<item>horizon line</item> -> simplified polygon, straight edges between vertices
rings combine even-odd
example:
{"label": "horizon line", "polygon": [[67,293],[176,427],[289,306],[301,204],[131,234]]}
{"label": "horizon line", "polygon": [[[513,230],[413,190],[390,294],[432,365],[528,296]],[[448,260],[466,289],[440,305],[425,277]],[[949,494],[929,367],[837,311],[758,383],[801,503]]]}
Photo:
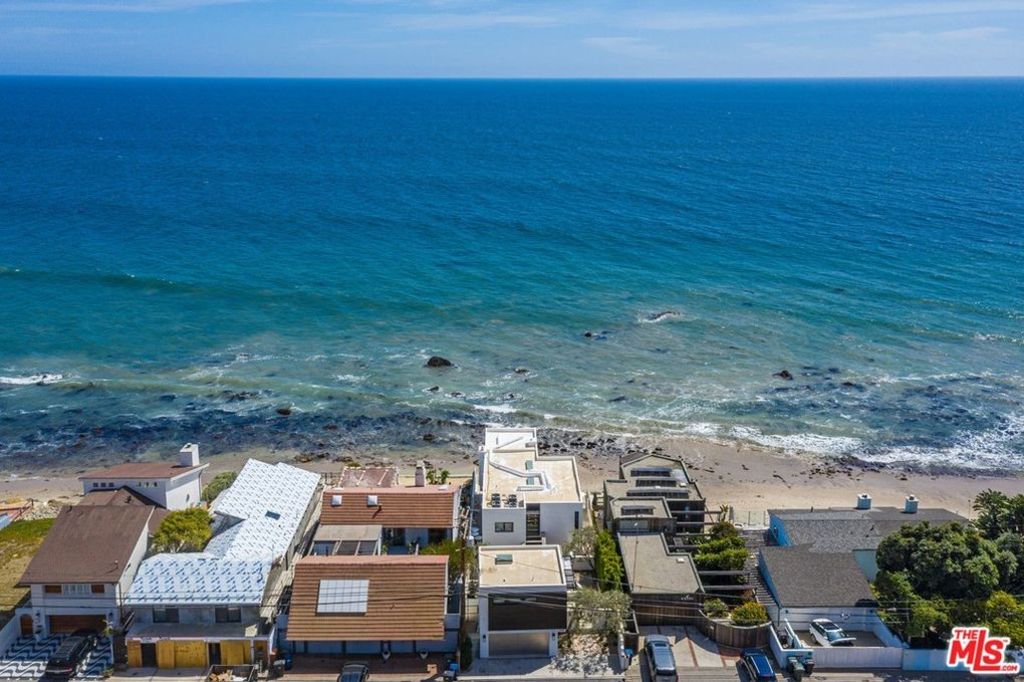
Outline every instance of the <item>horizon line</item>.
{"label": "horizon line", "polygon": [[90,74],[0,73],[0,78],[77,79],[115,79],[218,80],[282,80],[340,81],[553,81],[663,82],[708,81],[898,81],[923,80],[1024,80],[1024,74],[1006,75],[844,75],[818,76],[745,76],[741,75],[721,76],[367,76],[265,75],[125,74]]}

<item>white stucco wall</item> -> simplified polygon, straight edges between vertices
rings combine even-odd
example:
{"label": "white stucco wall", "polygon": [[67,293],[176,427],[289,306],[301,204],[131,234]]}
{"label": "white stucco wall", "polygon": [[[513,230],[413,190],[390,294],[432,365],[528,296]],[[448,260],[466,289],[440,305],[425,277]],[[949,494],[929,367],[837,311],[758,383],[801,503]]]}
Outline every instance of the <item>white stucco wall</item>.
{"label": "white stucco wall", "polygon": [[[526,508],[490,508],[484,507],[481,514],[482,534],[482,540],[484,544],[496,544],[519,545],[526,543]],[[513,532],[495,532],[495,525],[499,522],[513,522]]]}

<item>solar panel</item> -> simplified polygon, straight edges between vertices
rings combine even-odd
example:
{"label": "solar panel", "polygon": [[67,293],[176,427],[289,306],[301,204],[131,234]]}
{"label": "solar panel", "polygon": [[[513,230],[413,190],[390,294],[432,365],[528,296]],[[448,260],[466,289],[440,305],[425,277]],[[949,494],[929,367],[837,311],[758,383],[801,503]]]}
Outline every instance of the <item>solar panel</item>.
{"label": "solar panel", "polygon": [[319,584],[317,611],[321,613],[365,613],[367,605],[368,580],[321,580]]}

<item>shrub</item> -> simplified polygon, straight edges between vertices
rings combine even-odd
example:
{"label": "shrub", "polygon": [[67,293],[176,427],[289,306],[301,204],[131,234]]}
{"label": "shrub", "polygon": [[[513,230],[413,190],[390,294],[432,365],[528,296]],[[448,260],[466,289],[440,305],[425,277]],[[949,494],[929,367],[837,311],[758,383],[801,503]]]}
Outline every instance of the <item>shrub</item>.
{"label": "shrub", "polygon": [[712,618],[721,618],[725,617],[730,613],[727,606],[721,599],[713,598],[706,601],[703,608],[705,614]]}
{"label": "shrub", "polygon": [[767,611],[764,606],[756,602],[746,602],[735,608],[731,615],[731,619],[734,625],[741,626],[755,626],[765,623],[769,620]]}
{"label": "shrub", "polygon": [[231,486],[237,477],[237,472],[222,472],[214,477],[204,488],[202,492],[202,500],[210,503],[222,492]]}
{"label": "shrub", "polygon": [[624,573],[623,564],[614,540],[609,532],[603,530],[597,533],[595,544],[594,553],[595,573],[601,590],[620,590]]}
{"label": "shrub", "polygon": [[155,551],[166,552],[201,551],[211,537],[210,516],[206,509],[194,508],[182,510],[172,511],[164,518],[152,539],[151,546]]}

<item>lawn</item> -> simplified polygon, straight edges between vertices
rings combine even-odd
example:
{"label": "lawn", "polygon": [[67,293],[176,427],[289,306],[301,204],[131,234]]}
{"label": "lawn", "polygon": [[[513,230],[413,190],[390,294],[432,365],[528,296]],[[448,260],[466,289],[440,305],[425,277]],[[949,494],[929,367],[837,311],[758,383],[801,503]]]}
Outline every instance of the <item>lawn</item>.
{"label": "lawn", "polygon": [[23,598],[29,590],[15,587],[23,572],[54,522],[52,518],[24,521],[16,521],[0,531],[0,623],[5,623],[12,614],[12,610]]}

